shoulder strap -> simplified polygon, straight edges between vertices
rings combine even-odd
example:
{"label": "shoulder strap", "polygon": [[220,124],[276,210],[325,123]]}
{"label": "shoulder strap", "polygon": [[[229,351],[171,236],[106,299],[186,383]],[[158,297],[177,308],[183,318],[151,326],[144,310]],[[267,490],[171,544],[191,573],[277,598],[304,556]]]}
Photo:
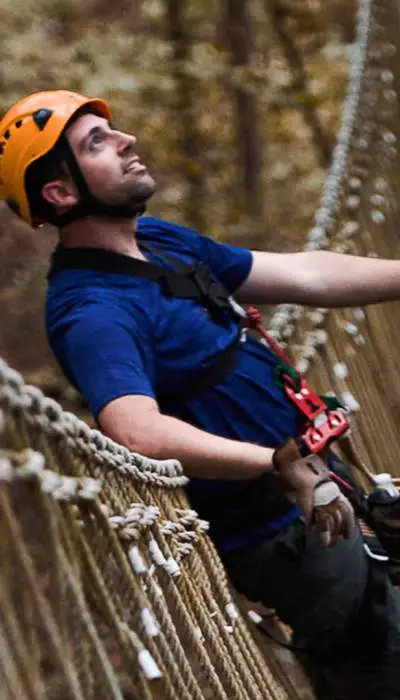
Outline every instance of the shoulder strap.
{"label": "shoulder strap", "polygon": [[164,294],[171,297],[196,300],[206,307],[216,322],[228,313],[234,315],[231,307],[229,293],[222,284],[214,280],[208,267],[202,263],[187,265],[158,250],[146,245],[145,249],[156,253],[172,265],[181,269],[170,269],[145,261],[104,249],[90,247],[68,248],[60,247],[53,253],[48,279],[58,272],[67,269],[89,269],[101,272],[121,274],[146,278],[159,284]]}
{"label": "shoulder strap", "polygon": [[50,278],[56,273],[62,270],[69,269],[89,269],[101,272],[107,272],[120,274],[140,276],[157,282],[170,271],[154,264],[112,251],[100,248],[88,247],[69,248],[59,247],[52,253],[51,265],[48,277]]}

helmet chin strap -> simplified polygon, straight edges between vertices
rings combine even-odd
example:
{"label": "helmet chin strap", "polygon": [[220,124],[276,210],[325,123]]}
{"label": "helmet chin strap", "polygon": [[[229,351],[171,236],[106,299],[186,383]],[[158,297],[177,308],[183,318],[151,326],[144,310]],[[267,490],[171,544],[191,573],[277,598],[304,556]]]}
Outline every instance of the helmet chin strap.
{"label": "helmet chin strap", "polygon": [[111,205],[104,202],[95,197],[91,192],[80,168],[74,153],[65,135],[62,135],[59,140],[57,146],[61,157],[67,164],[74,182],[78,190],[80,197],[80,201],[67,212],[63,214],[57,214],[54,218],[54,222],[59,228],[79,219],[90,216],[100,216],[118,218],[132,218],[144,213],[146,209],[146,200],[141,201],[139,200],[129,205]]}

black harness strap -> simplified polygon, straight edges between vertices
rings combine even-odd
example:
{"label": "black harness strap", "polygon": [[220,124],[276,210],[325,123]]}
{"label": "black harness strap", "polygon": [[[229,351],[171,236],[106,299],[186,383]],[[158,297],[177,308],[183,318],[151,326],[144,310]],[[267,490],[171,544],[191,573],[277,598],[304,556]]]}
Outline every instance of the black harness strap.
{"label": "black harness strap", "polygon": [[[59,246],[53,254],[48,278],[64,269],[88,269],[101,272],[120,274],[145,278],[159,284],[164,295],[168,297],[197,300],[208,311],[214,322],[222,322],[228,318],[238,320],[229,300],[229,293],[222,284],[214,280],[208,267],[202,263],[187,265],[152,247],[141,244],[144,250],[155,253],[179,269],[168,269],[152,263],[104,249],[90,247],[66,248]],[[187,379],[184,386],[173,392],[159,395],[158,399],[161,406],[175,404],[189,399],[203,391],[222,382],[234,367],[240,336],[227,349],[218,355],[211,366],[196,372],[196,376]]]}
{"label": "black harness strap", "polygon": [[168,269],[152,263],[103,249],[90,247],[68,248],[60,247],[53,253],[50,271],[48,277],[50,278],[57,272],[64,269],[91,269],[96,271],[121,274],[142,277],[158,283],[161,287],[164,294],[171,297],[196,300],[208,310],[214,321],[221,321],[226,314],[234,316],[229,300],[229,294],[222,284],[214,280],[207,266],[203,262],[192,265],[183,264],[157,250],[146,245],[144,249],[156,253],[179,269]]}

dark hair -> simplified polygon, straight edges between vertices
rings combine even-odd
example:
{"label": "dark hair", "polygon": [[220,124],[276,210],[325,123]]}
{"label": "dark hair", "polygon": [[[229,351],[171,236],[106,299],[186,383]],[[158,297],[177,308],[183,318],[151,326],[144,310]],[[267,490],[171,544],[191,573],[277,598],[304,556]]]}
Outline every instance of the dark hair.
{"label": "dark hair", "polygon": [[35,161],[28,168],[25,175],[25,188],[30,208],[32,218],[41,220],[55,224],[57,223],[57,215],[55,211],[54,206],[45,200],[42,195],[43,186],[47,183],[53,180],[64,179],[68,176],[68,172],[59,149],[55,147],[46,154]]}

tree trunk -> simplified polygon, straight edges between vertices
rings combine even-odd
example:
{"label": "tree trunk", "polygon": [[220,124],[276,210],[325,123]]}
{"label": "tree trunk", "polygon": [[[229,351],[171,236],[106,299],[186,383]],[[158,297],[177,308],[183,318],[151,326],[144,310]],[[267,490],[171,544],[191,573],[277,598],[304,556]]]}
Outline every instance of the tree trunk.
{"label": "tree trunk", "polygon": [[312,101],[300,98],[310,96],[307,76],[302,56],[291,36],[286,25],[286,17],[289,10],[275,0],[266,0],[266,8],[286,60],[291,71],[294,102],[301,112],[304,120],[311,132],[314,144],[320,163],[324,168],[330,164],[332,147],[330,136],[325,132]]}
{"label": "tree trunk", "polygon": [[246,0],[226,0],[225,13],[225,29],[224,33],[230,54],[232,66],[236,69],[236,76],[243,70],[242,77],[234,82],[234,92],[239,158],[239,167],[242,174],[242,184],[245,208],[246,213],[254,219],[258,218],[262,213],[261,192],[261,170],[262,166],[261,155],[263,151],[259,136],[259,127],[256,100],[251,88],[246,84],[245,71],[251,67],[252,35]]}
{"label": "tree trunk", "polygon": [[203,171],[200,156],[201,151],[198,130],[196,126],[197,119],[195,101],[195,91],[192,84],[193,79],[188,76],[186,67],[190,59],[191,54],[190,37],[185,27],[183,13],[183,3],[179,0],[167,0],[167,10],[168,36],[173,46],[173,63],[172,70],[176,86],[176,95],[174,107],[175,118],[180,126],[181,148],[182,155],[181,166],[187,186],[184,207],[185,218],[188,224],[198,229],[202,229],[204,220],[202,209],[205,204],[204,200]]}

